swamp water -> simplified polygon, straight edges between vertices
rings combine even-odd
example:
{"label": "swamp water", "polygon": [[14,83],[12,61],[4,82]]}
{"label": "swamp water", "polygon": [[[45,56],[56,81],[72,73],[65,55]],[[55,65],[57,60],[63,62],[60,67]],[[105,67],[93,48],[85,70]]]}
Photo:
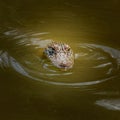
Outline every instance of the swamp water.
{"label": "swamp water", "polygon": [[[120,46],[120,34],[119,30],[120,26],[120,2],[117,0],[94,1],[85,0],[83,1],[75,0],[15,0],[11,1],[5,0],[1,0],[0,3],[0,71],[0,119],[3,120],[65,120],[120,120]],[[43,50],[46,44],[51,40],[64,42],[70,45],[74,52],[75,60],[74,67],[70,70],[66,71],[62,71],[56,68],[48,61],[42,57]]]}

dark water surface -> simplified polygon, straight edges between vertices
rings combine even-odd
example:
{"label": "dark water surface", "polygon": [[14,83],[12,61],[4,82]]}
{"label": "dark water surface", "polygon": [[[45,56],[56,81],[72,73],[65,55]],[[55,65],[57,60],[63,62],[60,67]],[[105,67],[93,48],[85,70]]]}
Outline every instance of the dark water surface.
{"label": "dark water surface", "polygon": [[[1,0],[0,3],[0,71],[0,120],[120,120],[120,0],[104,0],[100,1],[96,0],[83,0],[85,1],[77,0],[5,0]],[[56,68],[48,61],[42,57],[43,48],[52,40],[68,43],[72,47],[75,57],[75,64],[72,70],[62,71]]]}

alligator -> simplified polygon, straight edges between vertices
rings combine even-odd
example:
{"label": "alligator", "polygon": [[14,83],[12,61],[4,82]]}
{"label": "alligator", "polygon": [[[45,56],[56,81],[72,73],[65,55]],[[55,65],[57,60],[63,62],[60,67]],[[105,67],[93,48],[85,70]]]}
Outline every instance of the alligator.
{"label": "alligator", "polygon": [[60,42],[56,42],[52,41],[52,42],[48,44],[46,48],[44,50],[44,54],[52,63],[52,64],[58,68],[65,69],[65,70],[70,69],[73,67],[74,61],[74,56],[73,51],[69,45],[65,43]]}

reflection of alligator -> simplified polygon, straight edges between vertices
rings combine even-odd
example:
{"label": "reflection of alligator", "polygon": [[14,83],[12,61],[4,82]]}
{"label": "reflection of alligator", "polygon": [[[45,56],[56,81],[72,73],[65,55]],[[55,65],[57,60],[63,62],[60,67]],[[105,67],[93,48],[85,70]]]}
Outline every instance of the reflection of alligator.
{"label": "reflection of alligator", "polygon": [[69,45],[68,45],[64,43],[53,42],[49,44],[48,45],[45,49],[44,52],[47,57],[55,66],[59,68],[68,69],[72,68],[72,67],[74,63],[74,57],[73,52]]}

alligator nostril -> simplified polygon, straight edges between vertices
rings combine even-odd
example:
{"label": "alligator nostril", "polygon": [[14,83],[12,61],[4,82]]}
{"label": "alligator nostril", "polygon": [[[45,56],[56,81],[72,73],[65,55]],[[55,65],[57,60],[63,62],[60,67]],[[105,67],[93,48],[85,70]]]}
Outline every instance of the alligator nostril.
{"label": "alligator nostril", "polygon": [[63,68],[67,67],[67,65],[62,63],[61,65],[60,63],[60,67]]}

